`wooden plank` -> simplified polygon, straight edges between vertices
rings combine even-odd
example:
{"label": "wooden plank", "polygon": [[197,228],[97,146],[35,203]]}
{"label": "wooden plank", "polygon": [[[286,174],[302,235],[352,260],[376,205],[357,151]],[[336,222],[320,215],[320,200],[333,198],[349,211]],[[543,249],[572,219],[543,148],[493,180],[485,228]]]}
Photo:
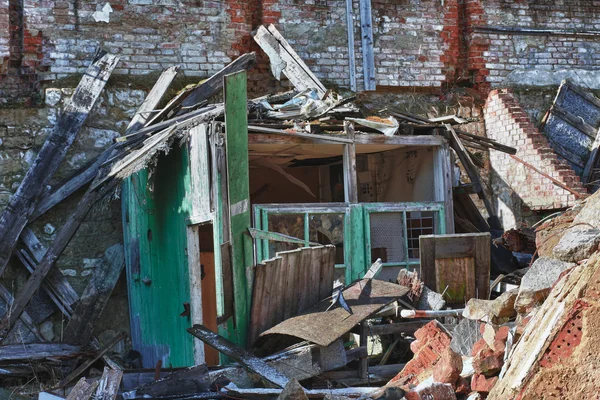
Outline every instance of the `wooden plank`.
{"label": "wooden plank", "polygon": [[190,107],[193,107],[202,102],[207,100],[222,89],[223,82],[223,78],[228,75],[242,71],[246,71],[252,69],[256,63],[256,56],[254,52],[250,52],[242,55],[196,87],[190,90],[190,93],[185,98],[181,104],[181,110],[179,110],[178,115],[188,112]]}
{"label": "wooden plank", "polygon": [[274,26],[272,24],[267,27],[261,26],[253,33],[254,39],[270,59],[272,73],[278,81],[282,71],[299,93],[307,89],[315,89],[321,99],[327,91],[325,87],[300,58]]}
{"label": "wooden plank", "polygon": [[233,359],[249,370],[255,373],[267,381],[281,388],[285,387],[289,381],[288,378],[260,359],[232,342],[200,325],[196,325],[186,330],[191,334],[227,356]]}
{"label": "wooden plank", "polygon": [[348,144],[352,144],[353,140],[347,138],[339,137],[332,135],[325,135],[313,134],[298,132],[290,132],[283,130],[262,127],[258,126],[252,125],[248,126],[248,130],[253,132],[257,132],[294,138],[300,138],[312,140],[319,140],[327,142]]}
{"label": "wooden plank", "polygon": [[585,165],[584,170],[582,176],[582,181],[584,185],[589,184],[591,179],[593,175],[593,170],[597,163],[598,158],[598,154],[600,150],[600,128],[596,134],[590,153],[589,157]]}
{"label": "wooden plank", "polygon": [[19,343],[21,344],[5,345],[0,345],[0,362],[4,363],[8,362],[23,361],[27,362],[32,361],[41,360],[49,358],[58,359],[69,359],[79,357],[86,354],[81,347],[73,345],[61,343]]}
{"label": "wooden plank", "polygon": [[135,132],[144,127],[154,115],[152,112],[157,107],[165,93],[167,92],[171,84],[177,75],[181,67],[179,64],[168,68],[164,70],[136,112],[136,113],[128,125],[125,134],[127,135]]}
{"label": "wooden plank", "polygon": [[378,145],[385,144],[390,145],[413,146],[425,147],[440,146],[444,143],[444,138],[441,136],[428,135],[396,136],[387,136],[379,134],[360,134],[356,133],[354,141],[357,144],[368,144]]}
{"label": "wooden plank", "polygon": [[436,286],[434,290],[439,293],[444,293],[444,298],[447,304],[464,304],[469,300],[476,297],[476,289],[475,262],[474,257],[455,257],[453,258],[440,258],[435,260]]}
{"label": "wooden plank", "polygon": [[91,338],[93,330],[103,311],[122,271],[124,266],[124,253],[122,244],[116,244],[105,251],[103,260],[97,268],[84,291],[71,319],[67,325],[64,334],[64,342],[82,345],[88,342]]}
{"label": "wooden plank", "polygon": [[476,297],[482,299],[487,299],[490,291],[490,282],[491,248],[491,235],[483,233],[474,237],[475,270],[476,288]]}
{"label": "wooden plank", "polygon": [[[356,145],[353,143],[344,145],[343,162],[344,184],[345,201],[348,203],[358,203],[358,187],[357,180],[356,157]],[[352,123],[344,120],[344,130],[348,138],[353,141],[355,136],[354,127]]]}
{"label": "wooden plank", "polygon": [[5,317],[1,325],[0,340],[4,339],[7,333],[11,328],[24,310],[33,295],[40,287],[44,279],[58,258],[62,253],[77,230],[85,217],[93,205],[107,193],[113,189],[116,183],[112,182],[95,191],[91,189],[87,191],[72,214],[58,232],[55,239],[42,260],[31,275],[16,298],[7,317]]}
{"label": "wooden plank", "polygon": [[363,68],[364,90],[376,90],[376,81],[373,43],[374,45],[373,34],[373,26],[371,7],[371,0],[359,0],[361,32],[361,42],[363,58]]}
{"label": "wooden plank", "polygon": [[43,192],[60,164],[84,123],[89,113],[103,89],[108,79],[119,60],[117,56],[98,50],[95,55],[68,103],[61,114],[53,132],[49,135],[29,170],[21,182],[18,189],[11,197],[8,204],[0,217],[0,277],[3,274],[13,249],[19,236],[35,209],[39,197]]}
{"label": "wooden plank", "polygon": [[591,138],[595,140],[597,129],[583,121],[576,116],[565,110],[558,104],[554,104],[549,112],[553,113],[557,117],[561,119],[577,129]]}
{"label": "wooden plank", "polygon": [[355,51],[354,32],[354,19],[353,4],[352,0],[345,0],[346,10],[346,24],[347,36],[348,50],[349,72],[350,90],[353,92],[357,92]]}
{"label": "wooden plank", "polygon": [[211,384],[208,374],[208,367],[204,364],[200,364],[174,372],[161,379],[137,387],[132,391],[128,393],[126,398],[146,398],[150,399],[157,398],[174,397],[178,398],[185,395],[208,391]]}
{"label": "wooden plank", "polygon": [[[204,292],[202,289],[202,266],[199,233],[198,225],[188,225],[186,232],[187,254],[189,277],[190,299],[190,317],[192,324],[198,323],[202,323],[203,319],[203,298]],[[205,358],[204,345],[201,343],[194,343],[194,362],[199,363],[204,362]],[[217,281],[213,279],[213,286]],[[215,325],[216,323],[216,315],[215,317]]]}
{"label": "wooden plank", "polygon": [[454,233],[454,207],[452,187],[452,169],[450,152],[448,143],[445,143],[441,146],[437,147],[434,151],[434,201],[444,201],[445,233]]}
{"label": "wooden plank", "polygon": [[[20,319],[23,323],[33,334],[40,342],[45,342],[45,338],[41,334],[37,328],[36,324],[28,313],[26,309],[21,315]],[[6,305],[6,309],[8,310],[10,306],[14,301],[14,298],[5,286],[0,284],[0,297]]]}
{"label": "wooden plank", "polygon": [[98,383],[98,386],[95,395],[94,400],[116,400],[123,374],[123,370],[119,369],[112,369],[105,366],[102,377]]}
{"label": "wooden plank", "polygon": [[85,377],[82,377],[75,386],[70,393],[66,400],[87,400],[91,398],[94,394],[98,386],[98,381],[87,381]]}
{"label": "wooden plank", "polygon": [[422,235],[419,239],[420,264],[419,269],[419,276],[422,282],[429,287],[435,287],[434,282],[435,284],[435,270],[436,248],[436,239],[430,235]]}
{"label": "wooden plank", "polygon": [[[359,345],[362,347],[368,347],[369,326],[367,321],[362,321],[359,327]],[[363,379],[367,378],[369,371],[369,359],[368,355],[360,358],[358,366],[358,377]]]}
{"label": "wooden plank", "polygon": [[[72,311],[70,307],[65,307],[72,305],[79,300],[79,297],[64,275],[58,269],[51,269],[46,278],[43,287],[49,295],[51,291],[62,303],[62,305],[56,304],[60,309],[65,308]],[[26,227],[21,233],[20,240],[27,251],[33,258],[36,263],[40,263],[47,251],[35,234],[30,228]],[[34,270],[28,268],[30,273]]]}
{"label": "wooden plank", "polygon": [[189,150],[189,156],[191,180],[191,189],[194,194],[192,197],[192,206],[191,217],[197,222],[203,222],[211,220],[211,209],[210,194],[211,186],[209,161],[208,124],[201,124],[190,129]]}
{"label": "wooden plank", "polygon": [[249,184],[247,105],[247,78],[245,70],[224,77],[225,124],[227,163],[227,183],[229,207],[230,231],[223,234],[231,238],[231,256],[234,286],[235,321],[236,325],[236,340],[239,345],[245,345],[247,341],[247,332],[249,320],[249,307],[251,300],[251,292],[253,255],[252,240],[246,233],[251,224],[251,218]]}
{"label": "wooden plank", "polygon": [[255,267],[253,289],[253,295],[250,320],[251,320],[249,331],[249,338],[248,343],[251,347],[261,332],[263,320],[261,318],[261,312],[264,306],[263,300],[266,300],[266,294],[268,287],[265,282],[267,277],[266,274],[266,264],[260,264]]}
{"label": "wooden plank", "polygon": [[106,354],[109,350],[126,337],[125,332],[121,332],[117,335],[98,351],[97,351],[95,355],[87,360],[81,364],[73,371],[66,377],[60,381],[59,386],[62,387],[66,386],[80,375],[99,359]]}
{"label": "wooden plank", "polygon": [[301,249],[286,252],[284,259],[284,263],[283,267],[287,274],[288,278],[283,292],[286,293],[286,301],[284,305],[284,309],[283,320],[284,320],[296,315],[296,302],[298,298],[298,293],[303,289],[298,286],[296,278],[300,269],[302,266],[299,264]]}
{"label": "wooden plank", "polygon": [[222,263],[221,267],[222,285],[222,292],[224,297],[223,314],[217,317],[220,324],[222,323],[234,315],[234,307],[235,303],[234,298],[234,282],[233,267],[231,255],[231,242],[226,242],[221,245],[221,259]]}

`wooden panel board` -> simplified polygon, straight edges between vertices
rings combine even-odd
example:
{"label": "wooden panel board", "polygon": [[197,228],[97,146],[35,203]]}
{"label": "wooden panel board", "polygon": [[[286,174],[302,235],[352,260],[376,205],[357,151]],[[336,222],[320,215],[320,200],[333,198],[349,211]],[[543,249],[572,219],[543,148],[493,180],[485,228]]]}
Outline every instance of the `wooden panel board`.
{"label": "wooden panel board", "polygon": [[489,292],[491,255],[491,235],[486,231],[485,233],[475,233],[444,235],[428,235],[420,236],[420,276],[425,285],[441,293],[448,287],[446,299],[449,304],[462,305],[471,298],[486,298]]}
{"label": "wooden panel board", "polygon": [[332,290],[335,264],[335,246],[330,246],[307,247],[290,251],[277,253],[277,257],[273,258],[255,267],[253,299],[251,311],[251,324],[248,343],[252,344],[262,332],[289,318],[293,317],[331,295]]}
{"label": "wooden panel board", "polygon": [[475,264],[474,257],[458,257],[454,258],[443,258],[435,260],[436,290],[439,293],[444,293],[444,298],[448,304],[466,303],[470,299],[476,297],[475,278]]}
{"label": "wooden panel board", "polygon": [[[215,265],[214,260],[214,253],[210,252],[201,252],[200,257],[200,262],[202,266],[204,274],[202,281],[202,317],[203,325],[214,332],[217,332],[218,327],[217,324],[216,287]],[[219,352],[209,346],[204,345],[205,363],[208,365],[219,365]]]}
{"label": "wooden panel board", "polygon": [[247,78],[245,70],[224,77],[225,116],[226,138],[227,183],[229,214],[221,216],[230,220],[229,231],[223,233],[225,238],[230,238],[231,244],[231,262],[233,275],[235,322],[236,335],[229,337],[239,345],[245,345],[249,320],[249,311],[251,299],[253,250],[253,244],[251,239],[246,233],[251,224],[251,217],[249,193],[247,105]]}

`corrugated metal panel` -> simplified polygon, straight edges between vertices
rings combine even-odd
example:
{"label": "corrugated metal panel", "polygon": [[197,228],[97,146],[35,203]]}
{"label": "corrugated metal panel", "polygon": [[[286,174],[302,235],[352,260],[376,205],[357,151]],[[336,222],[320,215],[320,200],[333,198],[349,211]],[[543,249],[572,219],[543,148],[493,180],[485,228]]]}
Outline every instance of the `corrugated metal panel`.
{"label": "corrugated metal panel", "polygon": [[148,170],[142,170],[124,181],[122,194],[124,238],[126,257],[133,348],[141,353],[143,366],[147,368],[154,367],[158,360],[162,360],[163,366],[181,367],[193,365],[193,339],[185,330],[192,325],[188,317],[180,317],[184,302],[189,302],[189,283],[186,250],[187,244],[186,223],[190,210],[190,182],[187,150],[174,145],[168,155],[159,157],[154,176],[148,177]]}

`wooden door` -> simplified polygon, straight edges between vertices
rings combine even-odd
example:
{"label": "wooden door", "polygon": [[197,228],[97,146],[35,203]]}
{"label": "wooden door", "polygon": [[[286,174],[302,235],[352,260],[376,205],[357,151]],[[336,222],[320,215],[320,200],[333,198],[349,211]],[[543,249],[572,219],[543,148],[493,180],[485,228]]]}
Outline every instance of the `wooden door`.
{"label": "wooden door", "polygon": [[444,293],[444,298],[449,305],[463,306],[471,298],[488,299],[490,280],[490,269],[491,237],[490,233],[470,233],[468,234],[436,235],[425,235],[420,237],[420,276],[425,285],[439,293]]}

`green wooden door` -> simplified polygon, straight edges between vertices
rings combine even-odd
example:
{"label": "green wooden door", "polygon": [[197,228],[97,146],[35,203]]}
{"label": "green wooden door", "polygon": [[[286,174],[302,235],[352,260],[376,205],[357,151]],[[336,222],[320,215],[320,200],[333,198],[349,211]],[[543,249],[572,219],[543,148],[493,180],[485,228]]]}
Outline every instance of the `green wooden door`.
{"label": "green wooden door", "polygon": [[158,360],[162,360],[163,367],[182,367],[194,364],[193,339],[185,330],[191,325],[189,317],[181,317],[184,303],[189,302],[189,285],[187,255],[186,222],[191,210],[190,191],[190,179],[187,148],[175,145],[168,154],[159,156],[157,164],[150,175],[146,169],[133,175],[124,182],[122,189],[122,203],[131,324],[131,336],[133,348],[141,353],[143,366],[147,368],[154,367]]}

